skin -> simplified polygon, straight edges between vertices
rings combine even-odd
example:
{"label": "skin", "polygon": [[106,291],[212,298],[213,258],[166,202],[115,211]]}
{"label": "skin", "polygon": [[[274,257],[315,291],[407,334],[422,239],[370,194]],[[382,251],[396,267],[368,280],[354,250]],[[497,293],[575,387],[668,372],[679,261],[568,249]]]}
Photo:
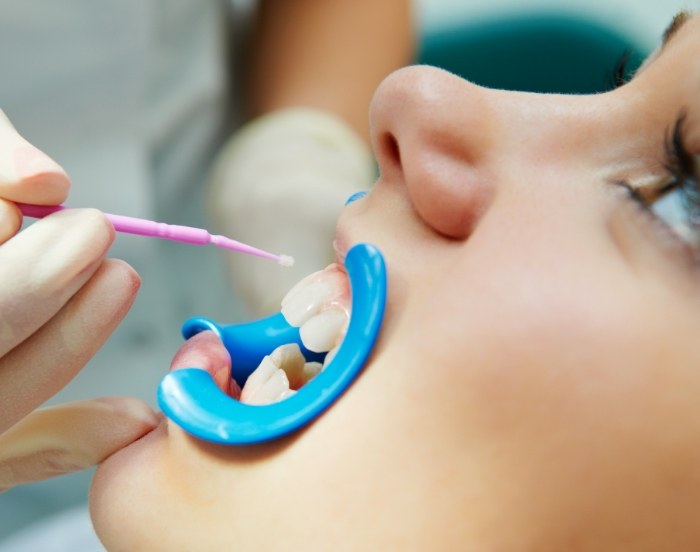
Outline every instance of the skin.
{"label": "skin", "polygon": [[43,219],[21,232],[22,215],[14,202],[49,204],[61,203],[69,193],[70,181],[61,167],[19,135],[0,110],[0,300],[0,492],[18,484],[42,479],[92,466],[151,430],[159,420],[147,404],[129,397],[108,397],[71,403],[41,410],[36,408],[64,387],[91,358],[125,316],[137,293],[140,281],[133,269],[124,262],[105,259],[105,254],[114,237],[114,229],[100,212],[89,209],[65,211]]}
{"label": "skin", "polygon": [[[371,194],[347,207],[337,227],[340,250],[360,241],[372,241],[383,250],[389,266],[389,304],[379,344],[363,375],[334,407],[304,431],[274,443],[244,448],[226,448],[199,442],[167,422],[100,466],[92,489],[91,508],[96,528],[108,549],[117,550],[295,550],[697,550],[700,546],[700,402],[700,281],[691,255],[633,203],[617,181],[638,185],[664,180],[664,137],[685,108],[687,115],[685,142],[691,153],[700,154],[700,65],[700,17],[685,24],[664,49],[630,83],[614,91],[593,96],[536,95],[483,89],[436,69],[421,67],[399,70],[380,84],[371,107],[372,138],[382,174]],[[229,361],[212,335],[186,345],[187,361],[220,368]]]}
{"label": "skin", "polygon": [[260,4],[252,34],[245,81],[248,112],[251,117],[290,107],[308,107],[335,114],[363,138],[369,140],[367,109],[375,89],[387,74],[412,60],[414,47],[413,16],[410,2],[406,0],[336,0],[329,2],[322,0],[263,0]]}
{"label": "skin", "polygon": [[[0,324],[0,492],[15,485],[91,467],[153,429],[160,420],[146,403],[129,397],[103,397],[37,411],[39,406],[60,391],[89,361],[123,319],[136,297],[140,283],[139,276],[125,262],[104,258],[114,238],[114,229],[101,213],[90,208],[54,214],[21,231],[22,215],[15,203],[54,205],[66,201],[71,181],[61,166],[20,136],[4,113],[0,113]],[[250,85],[248,111],[251,117],[279,109],[298,106],[321,109],[338,116],[366,139],[366,110],[373,90],[386,73],[409,61],[413,49],[409,1],[390,0],[377,7],[372,2],[299,0],[291,3],[278,0],[262,1],[252,42],[243,52],[251,54],[245,82]],[[220,374],[226,379],[227,367]]]}

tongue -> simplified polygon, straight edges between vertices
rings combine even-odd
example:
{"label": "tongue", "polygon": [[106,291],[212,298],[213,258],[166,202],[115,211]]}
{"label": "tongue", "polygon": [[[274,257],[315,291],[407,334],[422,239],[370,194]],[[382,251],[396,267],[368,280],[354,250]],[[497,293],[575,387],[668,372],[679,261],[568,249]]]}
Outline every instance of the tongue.
{"label": "tongue", "polygon": [[211,331],[204,331],[193,336],[183,344],[175,355],[171,363],[170,370],[173,371],[185,368],[198,368],[210,373],[216,384],[224,393],[237,399],[240,397],[240,388],[231,376],[231,358],[219,337]]}

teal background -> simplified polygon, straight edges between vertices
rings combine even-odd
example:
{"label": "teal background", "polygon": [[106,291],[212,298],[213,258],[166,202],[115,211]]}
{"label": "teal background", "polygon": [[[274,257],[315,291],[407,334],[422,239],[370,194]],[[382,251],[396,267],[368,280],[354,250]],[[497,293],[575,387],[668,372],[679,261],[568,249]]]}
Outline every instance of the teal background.
{"label": "teal background", "polygon": [[648,53],[638,42],[609,26],[605,26],[594,20],[543,12],[541,15],[533,14],[503,17],[457,26],[427,34],[419,47],[418,62],[446,69],[477,84],[494,88],[538,92],[573,93],[598,93],[613,87],[615,68],[625,53],[629,54],[628,74],[639,65]]}

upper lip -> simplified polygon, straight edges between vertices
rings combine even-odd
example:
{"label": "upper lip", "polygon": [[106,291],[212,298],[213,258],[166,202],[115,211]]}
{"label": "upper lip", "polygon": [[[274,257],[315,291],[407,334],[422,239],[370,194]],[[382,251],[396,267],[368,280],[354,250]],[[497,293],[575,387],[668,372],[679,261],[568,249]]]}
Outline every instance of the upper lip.
{"label": "upper lip", "polygon": [[338,229],[336,236],[333,242],[333,248],[335,252],[336,263],[344,267],[345,263],[345,259],[347,252],[350,248],[350,243],[345,232],[340,229]]}
{"label": "upper lip", "polygon": [[342,247],[337,238],[333,242],[333,248],[335,252],[335,262],[340,265],[343,265],[344,263],[346,252]]}

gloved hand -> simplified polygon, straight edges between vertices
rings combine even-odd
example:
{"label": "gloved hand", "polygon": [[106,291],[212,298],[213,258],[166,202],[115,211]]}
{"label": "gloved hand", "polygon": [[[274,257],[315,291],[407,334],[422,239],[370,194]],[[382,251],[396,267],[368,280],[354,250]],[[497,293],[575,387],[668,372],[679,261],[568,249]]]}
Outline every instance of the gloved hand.
{"label": "gloved hand", "polygon": [[0,492],[23,482],[34,481],[92,466],[153,428],[158,420],[146,403],[134,399],[114,397],[82,401],[41,410],[33,410],[63,388],[96,352],[125,315],[138,290],[139,278],[130,267],[121,261],[105,261],[104,256],[113,239],[114,230],[102,214],[94,210],[71,210],[51,215],[20,232],[22,217],[14,202],[57,204],[66,198],[70,183],[63,169],[17,134],[10,122],[0,110]]}
{"label": "gloved hand", "polygon": [[289,289],[301,278],[328,265],[335,258],[332,245],[337,219],[347,198],[355,192],[369,188],[374,178],[375,168],[370,150],[353,131],[337,118],[319,111],[303,108],[289,108],[258,118],[242,128],[221,151],[212,173],[208,199],[209,209],[218,232],[232,238],[278,254],[286,254],[295,257],[295,265],[291,268],[276,266],[269,261],[236,254],[227,254],[228,275],[233,287],[249,310],[255,316],[267,315],[279,310],[281,300]]}

